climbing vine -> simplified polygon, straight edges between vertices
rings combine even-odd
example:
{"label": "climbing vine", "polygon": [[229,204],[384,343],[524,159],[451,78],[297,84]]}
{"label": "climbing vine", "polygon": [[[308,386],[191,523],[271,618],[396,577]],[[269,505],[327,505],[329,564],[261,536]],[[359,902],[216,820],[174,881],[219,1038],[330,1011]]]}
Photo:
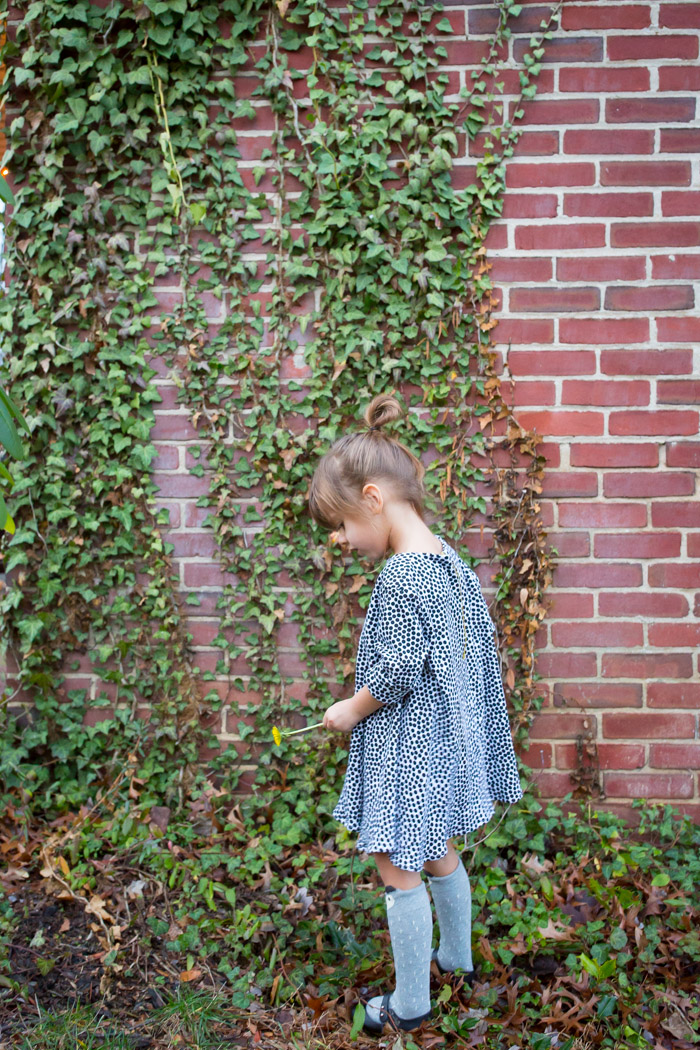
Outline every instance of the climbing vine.
{"label": "climbing vine", "polygon": [[[2,377],[34,427],[12,496],[17,533],[2,543],[6,572],[15,574],[0,602],[13,681],[1,704],[5,788],[48,809],[70,806],[109,784],[129,753],[135,760],[129,790],[147,804],[190,788],[202,772],[197,759],[219,715],[243,745],[255,733],[253,751],[230,748],[207,763],[236,788],[245,759],[254,761],[259,804],[293,783],[296,819],[276,828],[275,843],[305,840],[314,811],[327,812],[344,749],[329,735],[272,745],[271,724],[312,720],[337,696],[350,695],[358,621],[371,593],[370,566],[357,557],[346,560],[308,518],[305,492],[317,458],[340,432],[357,425],[364,402],[379,391],[397,391],[408,406],[404,439],[426,462],[430,506],[444,535],[469,562],[468,537],[475,515],[493,519],[497,598],[492,614],[504,641],[504,672],[521,742],[537,703],[533,643],[551,570],[537,513],[543,461],[502,400],[488,336],[496,321],[484,237],[502,207],[507,159],[514,149],[522,110],[499,103],[501,57],[518,5],[503,0],[492,40],[459,103],[447,101],[440,36],[451,29],[436,3],[351,2],[343,12],[321,0],[228,0],[215,6],[194,0],[96,5],[41,0],[16,5],[24,14],[15,39],[4,44],[8,153],[17,199],[8,246],[11,283],[0,310],[6,350]],[[162,510],[152,472],[156,376],[171,378],[191,421],[187,460],[202,486],[191,523],[211,529],[223,582],[214,608],[216,665],[197,668]],[[269,111],[274,121],[272,141],[252,170],[242,167],[239,130]],[[519,73],[522,98],[531,97],[556,8],[532,40]],[[456,162],[468,142],[480,145],[472,180],[461,186]],[[65,672],[98,675],[101,697],[66,685]],[[301,646],[302,673],[291,674],[290,643]],[[85,725],[84,711],[102,704],[108,718]],[[194,589],[184,597],[189,608],[202,601]]]}

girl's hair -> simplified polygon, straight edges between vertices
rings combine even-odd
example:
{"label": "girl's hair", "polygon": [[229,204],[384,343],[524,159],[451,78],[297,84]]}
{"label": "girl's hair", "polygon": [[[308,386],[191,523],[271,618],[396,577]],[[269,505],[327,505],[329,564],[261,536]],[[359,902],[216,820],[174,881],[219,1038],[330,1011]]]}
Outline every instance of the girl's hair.
{"label": "girl's hair", "polygon": [[383,480],[389,482],[397,498],[407,501],[421,518],[425,520],[423,477],[426,471],[420,460],[398,440],[380,429],[405,415],[396,397],[381,393],[373,398],[364,413],[364,419],[369,429],[351,433],[339,438],[321,458],[311,480],[308,498],[310,515],[323,528],[336,529],[346,513],[357,513],[365,483]]}

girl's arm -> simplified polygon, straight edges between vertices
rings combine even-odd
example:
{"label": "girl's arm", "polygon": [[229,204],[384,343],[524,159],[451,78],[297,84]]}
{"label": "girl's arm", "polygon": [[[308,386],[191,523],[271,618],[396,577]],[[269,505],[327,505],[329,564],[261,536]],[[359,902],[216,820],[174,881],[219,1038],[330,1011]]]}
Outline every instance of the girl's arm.
{"label": "girl's arm", "polygon": [[374,699],[366,685],[365,685],[352,697],[348,699],[347,703],[358,717],[358,721],[382,707],[386,705]]}
{"label": "girl's arm", "polygon": [[353,697],[334,703],[324,714],[323,725],[327,728],[342,732],[351,730],[365,717],[384,705],[372,697],[367,686],[363,686]]}

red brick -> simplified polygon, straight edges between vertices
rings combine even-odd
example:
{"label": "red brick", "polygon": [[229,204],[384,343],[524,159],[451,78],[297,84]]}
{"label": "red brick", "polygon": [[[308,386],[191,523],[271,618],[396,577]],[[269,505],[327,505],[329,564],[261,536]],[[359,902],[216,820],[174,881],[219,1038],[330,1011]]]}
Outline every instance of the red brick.
{"label": "red brick", "polygon": [[552,258],[515,258],[507,256],[502,258],[491,258],[492,267],[490,274],[492,280],[498,282],[531,281],[546,281],[552,279]]}
{"label": "red brick", "polygon": [[600,304],[600,291],[596,288],[512,288],[509,293],[509,307],[511,311],[520,312],[549,312],[597,310]]}
{"label": "red brick", "polygon": [[636,774],[627,772],[620,774],[608,772],[604,774],[604,788],[607,796],[627,797],[637,799],[662,799],[693,798],[693,775],[687,774],[664,775],[647,773],[640,773]]}
{"label": "red brick", "polygon": [[652,257],[652,279],[677,279],[700,278],[700,255],[689,255],[665,255]]}
{"label": "red brick", "polygon": [[654,202],[652,193],[567,193],[564,197],[564,214],[570,216],[593,217],[616,216],[652,216],[654,208]]}
{"label": "red brick", "polygon": [[611,247],[644,247],[648,246],[693,247],[700,244],[700,222],[692,223],[670,222],[651,222],[643,224],[631,223],[612,223],[611,228]]}
{"label": "red brick", "polygon": [[643,280],[646,275],[645,259],[641,256],[619,257],[614,256],[602,258],[581,256],[576,258],[562,258],[557,260],[557,280],[562,281],[597,281],[620,280]]}
{"label": "red brick", "polygon": [[[488,54],[489,46],[486,41],[456,40],[441,41],[441,46],[445,49],[447,57],[440,58],[441,66],[478,66],[482,59]],[[376,44],[366,45],[367,50],[374,48]],[[385,64],[381,62],[371,64]]]}
{"label": "red brick", "polygon": [[652,503],[652,525],[656,528],[664,528],[668,526],[672,528],[693,528],[700,524],[700,509],[695,501],[688,500],[680,504],[670,499],[661,503]]}
{"label": "red brick", "polygon": [[[564,528],[604,529],[623,528],[643,528],[647,521],[647,514],[645,505],[629,502],[624,503],[577,501],[571,503],[561,500],[559,504],[559,525]],[[641,625],[619,623],[624,632],[630,629],[630,637],[636,636],[636,631],[631,629]],[[592,627],[596,630],[605,629],[608,625],[595,623]],[[581,644],[592,644],[588,639],[594,637],[593,631]],[[581,624],[573,624],[574,630],[578,630]],[[567,623],[565,630],[570,627]]]}
{"label": "red brick", "polygon": [[685,318],[659,318],[657,322],[658,340],[666,342],[695,342],[700,341],[700,317],[687,317]]}
{"label": "red brick", "polygon": [[610,744],[598,741],[597,750],[600,769],[609,769],[616,770],[641,768],[645,765],[644,745],[630,744]]}
{"label": "red brick", "polygon": [[551,621],[558,619],[591,619],[595,613],[592,593],[582,594],[578,590],[566,591],[559,588],[553,596],[548,612]]}
{"label": "red brick", "polygon": [[596,716],[585,713],[574,712],[560,713],[539,712],[534,716],[530,729],[530,738],[534,741],[539,739],[544,740],[573,738],[596,726]]}
{"label": "red brick", "polygon": [[188,413],[163,413],[155,410],[155,424],[151,434],[151,439],[172,440],[195,440],[198,436],[197,430],[193,427]]}
{"label": "red brick", "polygon": [[[502,95],[507,96],[511,95],[519,96],[521,92],[520,75],[517,69],[500,69],[497,75],[497,81],[504,84]],[[551,69],[542,69],[537,78],[537,96],[553,93],[554,89],[555,71]],[[471,82],[471,74],[469,73],[467,83]]]}
{"label": "red brick", "polygon": [[617,375],[642,374],[656,376],[664,374],[685,375],[692,369],[692,351],[683,349],[675,350],[631,350],[627,348],[601,351],[600,369],[604,374]]}
{"label": "red brick", "polygon": [[180,504],[166,501],[155,501],[156,512],[165,509],[168,513],[168,528],[178,528],[181,522],[180,517]]}
{"label": "red brick", "polygon": [[537,411],[519,410],[518,415],[518,422],[527,429],[535,430],[541,435],[559,435],[563,436],[578,435],[602,435],[604,431],[604,418],[601,413],[593,412],[569,412],[560,410],[550,411]]}
{"label": "red brick", "polygon": [[620,287],[606,288],[604,308],[609,310],[645,312],[655,310],[663,311],[692,309],[694,302],[694,292],[692,286],[675,285],[665,286],[661,285],[653,286],[642,287]]}
{"label": "red brick", "polygon": [[[552,405],[556,404],[556,386],[553,381],[543,382],[531,382],[520,380],[516,391],[509,385],[500,390],[505,402],[512,406],[524,406],[528,405],[533,406]],[[512,364],[512,354],[519,352],[512,351],[508,361]]]}
{"label": "red brick", "polygon": [[564,6],[562,13],[561,28],[565,30],[608,29],[644,29],[650,25],[650,9],[648,5],[641,6],[619,4],[609,5],[598,3],[589,5]]}
{"label": "red brick", "polygon": [[[441,11],[433,16],[429,22],[425,24],[425,32],[430,33],[442,34],[446,31],[436,29],[436,27],[439,21],[446,17],[451,26],[451,28],[448,35],[464,35],[466,31],[465,13],[461,11]],[[413,15],[407,17],[410,22],[414,21]],[[382,19],[383,22],[388,25],[387,19]]]}
{"label": "red brick", "polygon": [[[236,146],[240,154],[240,158],[245,161],[260,160],[262,152],[266,149],[271,149],[272,145],[272,133],[269,132],[265,134],[257,133],[253,135],[243,135],[239,133],[237,137]],[[289,138],[289,148],[292,148],[292,144],[299,149],[299,141],[295,138]]]}
{"label": "red brick", "polygon": [[606,123],[650,123],[657,125],[661,122],[671,122],[686,123],[693,120],[695,116],[695,98],[647,98],[641,99],[609,99],[606,103]]}
{"label": "red brick", "polygon": [[647,380],[610,382],[610,379],[594,380],[577,380],[565,380],[562,385],[561,401],[562,405],[589,405],[593,406],[648,405],[650,398],[650,385]]}
{"label": "red brick", "polygon": [[595,558],[677,558],[680,551],[680,532],[653,532],[626,532],[622,535],[614,532],[598,533],[594,539]]}
{"label": "red brick", "polygon": [[700,744],[675,744],[660,743],[651,745],[650,749],[649,766],[657,768],[684,769],[700,769]]}
{"label": "red brick", "polygon": [[[554,683],[553,703],[556,708],[569,707],[575,709],[579,702],[597,708],[642,707],[642,691],[640,685],[636,683],[628,683],[616,684],[601,682],[576,683],[572,682]],[[616,745],[607,745],[612,749]],[[586,584],[582,579],[581,584]]]}
{"label": "red brick", "polygon": [[679,191],[667,191],[662,193],[662,214],[665,216],[695,216],[700,215],[700,190],[687,192]]}
{"label": "red brick", "polygon": [[698,57],[698,37],[693,35],[656,35],[650,34],[641,36],[611,36],[607,38],[607,56],[610,61],[649,60],[668,58],[673,59],[694,59]]}
{"label": "red brick", "polygon": [[656,409],[652,411],[625,411],[611,412],[609,418],[609,432],[611,436],[620,435],[627,436],[633,434],[641,436],[656,435],[665,436],[695,435],[698,429],[699,413],[695,411],[679,411]]}
{"label": "red brick", "polygon": [[603,736],[610,739],[618,738],[622,739],[643,740],[670,738],[694,738],[694,714],[678,712],[636,712],[602,712],[602,721]]}
{"label": "red brick", "polygon": [[515,147],[515,156],[552,156],[559,153],[559,130],[555,131],[524,131],[519,137]]}
{"label": "red brick", "polygon": [[596,360],[593,352],[579,350],[575,351],[560,350],[548,352],[538,349],[534,351],[512,351],[509,355],[509,364],[514,375],[542,375],[547,376],[570,375],[593,375],[596,370]]}
{"label": "red brick", "polygon": [[690,608],[686,596],[676,593],[663,593],[659,591],[652,593],[637,591],[629,592],[605,593],[599,594],[599,615],[607,617],[643,616],[655,619],[670,618],[678,619],[687,615]]}
{"label": "red brick", "polygon": [[542,186],[547,187],[585,185],[593,185],[595,180],[595,166],[591,163],[510,163],[506,168],[506,186],[516,188]]}
{"label": "red brick", "polygon": [[613,319],[608,318],[582,319],[571,319],[563,318],[560,323],[560,342],[570,344],[575,343],[585,345],[590,343],[597,344],[625,344],[645,342],[649,339],[649,321],[645,318]]}
{"label": "red brick", "polygon": [[508,247],[508,226],[504,223],[496,223],[489,228],[486,240],[486,245],[489,251],[502,249]]}
{"label": "red brick", "polygon": [[690,162],[680,161],[627,161],[601,163],[601,184],[605,186],[614,185],[657,186],[690,186],[691,176]]}
{"label": "red brick", "polygon": [[661,129],[660,138],[660,153],[700,153],[700,129],[682,128],[672,128],[670,129]]}
{"label": "red brick", "polygon": [[693,28],[700,28],[700,8],[696,2],[689,3],[666,4],[661,4],[659,15],[659,23],[661,27],[674,29]]}
{"label": "red brick", "polygon": [[522,106],[524,113],[523,120],[528,126],[545,124],[564,125],[597,123],[599,116],[599,103],[597,99],[586,98],[582,99],[562,99],[544,100],[537,97],[533,100],[522,104],[515,100],[509,103],[508,116],[513,121],[515,112]]}
{"label": "red brick", "polygon": [[559,91],[564,92],[588,92],[597,93],[646,91],[650,89],[649,70],[641,67],[629,68],[586,67],[581,68],[561,68],[559,78]]}
{"label": "red brick", "polygon": [[537,320],[500,319],[494,331],[494,343],[532,344],[551,343],[553,339],[554,329],[552,320]]}
{"label": "red brick", "polygon": [[700,90],[700,67],[687,65],[683,66],[660,67],[659,72],[659,91],[695,91]]}
{"label": "red brick", "polygon": [[[575,769],[578,765],[578,750],[576,744],[561,744],[556,746],[555,758],[556,766],[560,769]],[[538,744],[537,746],[543,746]]]}
{"label": "red brick", "polygon": [[690,380],[685,378],[676,380],[665,380],[659,379],[657,383],[657,404],[700,404],[700,379]]}
{"label": "red brick", "polygon": [[541,799],[553,799],[560,800],[564,795],[572,790],[572,781],[569,773],[559,773],[540,771],[535,777],[538,793]]}
{"label": "red brick", "polygon": [[[596,750],[599,765],[601,770],[640,770],[644,764],[644,745],[640,743],[597,743]],[[575,743],[556,743],[556,764],[558,770],[570,770],[575,769],[577,759]]]}
{"label": "red brick", "polygon": [[[658,447],[653,443],[629,443],[617,442],[613,445],[607,443],[601,444],[577,443],[572,445],[570,451],[571,466],[584,467],[657,467],[659,462]],[[602,586],[611,585],[605,581]]]}
{"label": "red brick", "polygon": [[593,155],[608,154],[617,156],[627,154],[653,154],[654,138],[654,131],[642,129],[605,129],[585,130],[575,129],[564,131],[564,154],[574,155],[589,154]]}
{"label": "red brick", "polygon": [[[603,61],[604,53],[603,38],[596,36],[568,37],[551,39],[547,43],[542,62],[548,64],[558,63],[599,62]],[[513,49],[513,56],[516,62],[521,63],[525,53],[529,51],[529,40],[514,40]]]}
{"label": "red brick", "polygon": [[[535,6],[533,7],[524,7],[520,15],[516,18],[510,18],[507,22],[513,33],[532,33],[540,27],[540,23],[549,16],[551,9],[545,6]],[[497,27],[500,13],[498,9],[492,8],[483,8],[468,12],[468,18],[469,34],[474,35],[492,35]]]}
{"label": "red brick", "polygon": [[552,747],[551,743],[538,741],[526,751],[523,747],[521,757],[523,763],[531,768],[539,770],[551,767],[553,763]]}
{"label": "red brick", "polygon": [[174,471],[178,469],[179,463],[179,452],[177,447],[167,445],[157,444],[155,446],[157,453],[156,457],[151,462],[151,468],[158,471]]}
{"label": "red brick", "polygon": [[690,474],[676,473],[667,470],[663,472],[626,472],[619,474],[606,474],[604,481],[604,497],[649,499],[657,496],[682,496],[691,495],[694,489],[694,480]]}
{"label": "red brick", "polygon": [[667,462],[669,466],[676,467],[681,467],[700,468],[700,442],[689,442],[678,442],[668,443],[667,448]]}
{"label": "red brick", "polygon": [[[602,654],[602,678],[623,678],[644,679],[656,677],[679,678],[689,678],[693,672],[693,664],[689,654],[674,652],[666,654],[658,653],[649,654],[641,652],[633,653]],[[609,537],[599,536],[596,540],[604,540]]]}
{"label": "red brick", "polygon": [[[647,703],[649,707],[660,708],[689,708],[693,710],[700,709],[700,683],[686,681],[668,682],[650,681],[647,687]],[[650,566],[650,572],[655,569],[659,566]],[[678,566],[678,568],[687,568],[687,566]]]}
{"label": "red brick", "polygon": [[[548,469],[546,478],[543,483],[544,499],[573,498],[589,497],[594,499],[598,494],[598,479],[594,472],[555,471]],[[558,594],[553,606],[549,611],[552,617],[560,615],[560,608],[569,609],[571,602],[571,595],[568,601],[564,600],[560,601]],[[529,402],[534,405],[557,404],[555,398],[547,402]],[[523,386],[521,381],[517,387]],[[571,615],[570,611],[565,615]]]}
{"label": "red brick", "polygon": [[554,218],[557,214],[558,204],[557,197],[552,194],[533,193],[529,194],[519,194],[511,193],[505,195],[504,201],[503,218]]}
{"label": "red brick", "polygon": [[605,227],[601,224],[575,224],[559,225],[551,223],[546,225],[518,226],[515,231],[515,248],[519,250],[537,250],[578,249],[602,247],[605,245]]}

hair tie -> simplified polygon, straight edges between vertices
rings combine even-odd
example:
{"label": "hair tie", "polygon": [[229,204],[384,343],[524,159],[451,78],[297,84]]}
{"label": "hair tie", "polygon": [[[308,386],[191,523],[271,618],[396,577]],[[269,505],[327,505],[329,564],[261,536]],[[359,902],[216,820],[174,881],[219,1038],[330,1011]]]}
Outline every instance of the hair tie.
{"label": "hair tie", "polygon": [[370,426],[369,430],[372,431],[378,430],[380,429],[379,426],[373,425],[374,426]]}

